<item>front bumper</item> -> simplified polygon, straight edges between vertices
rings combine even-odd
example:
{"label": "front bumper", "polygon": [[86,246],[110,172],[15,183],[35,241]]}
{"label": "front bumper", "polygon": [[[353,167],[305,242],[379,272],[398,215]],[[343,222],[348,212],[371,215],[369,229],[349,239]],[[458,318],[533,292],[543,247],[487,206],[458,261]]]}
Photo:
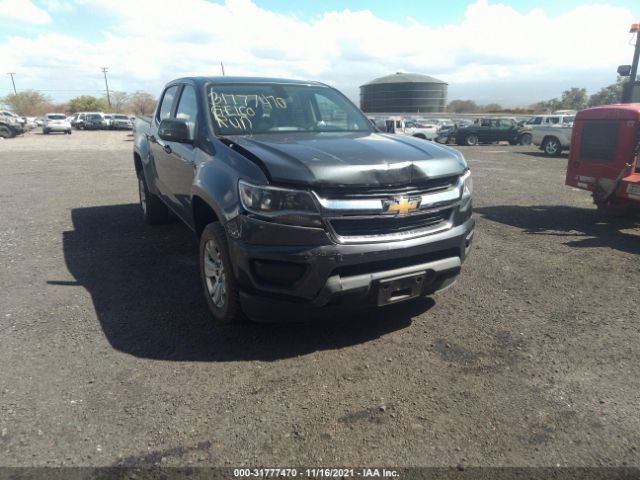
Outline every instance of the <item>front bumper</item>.
{"label": "front bumper", "polygon": [[71,130],[71,125],[63,125],[58,124],[54,125],[48,125],[43,127],[44,130],[47,130],[51,132],[59,131],[60,132],[65,132]]}
{"label": "front bumper", "polygon": [[473,238],[475,222],[472,217],[448,230],[408,240],[365,244],[335,244],[322,229],[286,226],[243,217],[241,239],[230,238],[229,246],[236,277],[240,286],[243,309],[247,315],[256,320],[294,320],[334,309],[357,308],[378,305],[377,289],[381,280],[423,273],[420,295],[427,295],[448,286],[454,282],[469,251]]}

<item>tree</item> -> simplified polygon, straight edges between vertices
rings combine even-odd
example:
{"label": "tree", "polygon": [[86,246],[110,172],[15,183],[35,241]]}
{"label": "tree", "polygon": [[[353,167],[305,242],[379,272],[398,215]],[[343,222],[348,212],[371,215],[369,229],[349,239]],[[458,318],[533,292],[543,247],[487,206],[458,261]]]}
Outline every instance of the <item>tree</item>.
{"label": "tree", "polygon": [[581,88],[571,87],[570,89],[563,92],[561,98],[561,105],[563,109],[581,110],[586,107],[587,103],[587,94],[585,88]]}
{"label": "tree", "polygon": [[42,107],[43,106],[51,101],[46,95],[34,90],[27,90],[13,94],[9,94],[2,98],[2,103],[15,113],[22,116],[28,116],[37,115]]}
{"label": "tree", "polygon": [[602,88],[596,93],[589,97],[588,106],[594,106],[618,103],[620,103],[622,99],[622,94],[624,86],[627,82],[626,78],[618,76],[616,83],[607,86]]}
{"label": "tree", "polygon": [[478,105],[474,101],[470,100],[454,100],[449,103],[447,107],[447,111],[453,113],[474,113],[478,111]]}
{"label": "tree", "polygon": [[504,108],[500,105],[495,103],[491,103],[482,107],[482,111],[486,113],[497,113],[501,112]]}
{"label": "tree", "polygon": [[146,92],[139,90],[131,94],[129,104],[130,108],[138,115],[147,115],[153,112],[155,105],[156,101],[154,96]]}
{"label": "tree", "polygon": [[114,91],[110,93],[111,105],[111,110],[116,113],[121,113],[126,110],[128,104],[130,100],[130,96],[128,93],[120,91]]}
{"label": "tree", "polygon": [[92,96],[84,95],[86,96],[81,96],[71,99],[68,103],[68,110],[72,113],[83,111],[104,111],[108,109],[107,101],[103,99]]}

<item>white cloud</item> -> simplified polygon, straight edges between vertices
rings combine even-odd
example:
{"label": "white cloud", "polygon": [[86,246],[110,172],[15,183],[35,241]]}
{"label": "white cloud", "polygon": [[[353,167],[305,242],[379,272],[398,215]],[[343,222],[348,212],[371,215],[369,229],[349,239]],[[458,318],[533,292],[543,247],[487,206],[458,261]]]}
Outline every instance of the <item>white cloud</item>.
{"label": "white cloud", "polygon": [[41,3],[47,11],[52,12],[71,12],[75,10],[75,6],[72,1],[58,0],[40,0]]}
{"label": "white cloud", "polygon": [[[159,10],[155,0],[76,0],[83,10],[116,22],[108,33],[96,34],[95,40],[85,41],[66,35],[43,34],[35,38],[13,37],[0,46],[0,56],[21,72],[21,82],[32,81],[37,89],[44,75],[59,88],[102,88],[100,66],[109,66],[110,82],[115,89],[130,90],[141,88],[156,93],[163,83],[178,76],[193,74],[217,75],[223,60],[227,75],[258,75],[317,79],[337,86],[353,98],[357,98],[359,85],[375,77],[398,71],[408,71],[429,74],[450,82],[450,90],[459,90],[465,86],[524,82],[557,85],[555,95],[569,86],[564,78],[584,78],[584,83],[575,86],[599,87],[589,83],[595,78],[608,78],[614,82],[616,65],[629,62],[633,50],[628,45],[628,26],[635,18],[626,8],[600,4],[583,5],[554,18],[538,8],[521,13],[506,5],[479,0],[468,6],[464,18],[450,25],[430,26],[411,18],[402,23],[381,19],[370,11],[331,11],[307,21],[291,15],[277,14],[257,6],[249,0],[227,0],[223,5],[202,0],[181,0],[179,9]],[[542,92],[528,89],[514,95],[511,103],[525,103],[546,97]],[[67,86],[61,86],[50,69],[27,66],[44,64],[66,66],[72,74],[59,75]],[[501,92],[496,87],[495,100],[501,100]]]}
{"label": "white cloud", "polygon": [[0,20],[5,19],[37,24],[44,24],[49,23],[51,19],[47,12],[37,7],[29,0],[0,0]]}

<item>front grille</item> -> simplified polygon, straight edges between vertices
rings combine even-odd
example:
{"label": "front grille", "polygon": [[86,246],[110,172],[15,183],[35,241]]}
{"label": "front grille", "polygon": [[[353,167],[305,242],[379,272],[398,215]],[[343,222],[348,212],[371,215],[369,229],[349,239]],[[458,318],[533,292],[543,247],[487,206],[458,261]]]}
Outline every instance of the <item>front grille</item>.
{"label": "front grille", "polygon": [[618,144],[619,132],[619,123],[611,122],[587,122],[582,126],[579,156],[580,160],[601,163],[611,163],[615,161]]}
{"label": "front grille", "polygon": [[373,217],[346,217],[330,219],[329,221],[334,232],[341,237],[354,237],[391,235],[424,230],[433,227],[435,227],[449,220],[453,210],[451,207],[434,212],[418,213],[405,216],[392,216],[380,215]]}

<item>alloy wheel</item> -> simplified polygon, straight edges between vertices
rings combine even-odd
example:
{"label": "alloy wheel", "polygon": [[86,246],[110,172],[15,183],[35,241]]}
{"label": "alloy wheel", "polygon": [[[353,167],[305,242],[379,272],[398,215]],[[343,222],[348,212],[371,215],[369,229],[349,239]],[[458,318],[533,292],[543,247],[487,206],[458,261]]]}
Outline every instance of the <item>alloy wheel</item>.
{"label": "alloy wheel", "polygon": [[227,299],[227,289],[226,274],[222,260],[221,253],[216,242],[209,239],[205,245],[205,250],[203,258],[204,266],[204,272],[206,283],[208,293],[214,305],[218,308],[223,308]]}

